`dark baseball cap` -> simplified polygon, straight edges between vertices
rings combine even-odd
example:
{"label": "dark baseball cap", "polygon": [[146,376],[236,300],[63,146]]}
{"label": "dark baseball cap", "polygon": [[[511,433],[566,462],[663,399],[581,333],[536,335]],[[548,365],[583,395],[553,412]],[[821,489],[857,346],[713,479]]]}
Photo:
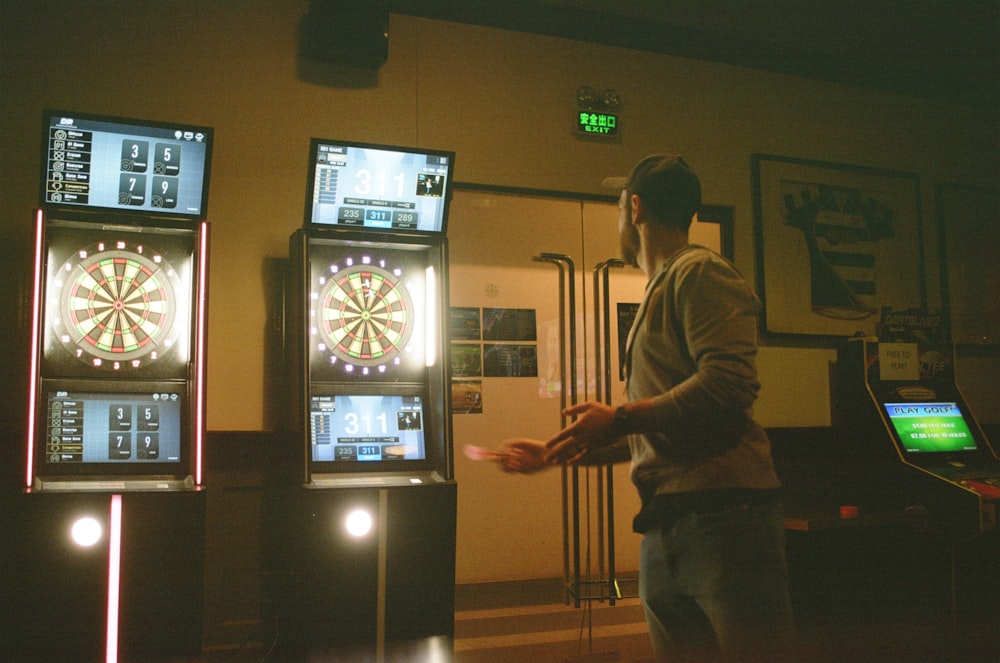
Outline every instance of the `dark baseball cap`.
{"label": "dark baseball cap", "polygon": [[701,204],[701,189],[699,179],[681,155],[655,154],[646,157],[635,166],[627,177],[608,177],[601,182],[604,187],[627,191],[638,196],[654,215],[657,219],[687,224],[697,211]]}

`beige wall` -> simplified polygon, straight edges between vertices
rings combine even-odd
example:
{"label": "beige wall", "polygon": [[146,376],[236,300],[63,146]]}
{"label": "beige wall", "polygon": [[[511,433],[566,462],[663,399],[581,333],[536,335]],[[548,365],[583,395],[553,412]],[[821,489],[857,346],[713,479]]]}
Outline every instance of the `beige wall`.
{"label": "beige wall", "polygon": [[[624,173],[641,156],[660,149],[684,154],[702,176],[706,201],[735,208],[735,260],[747,275],[754,275],[750,154],[763,153],[914,172],[920,174],[930,305],[940,303],[933,197],[934,182],[995,185],[1000,179],[997,109],[975,110],[735,67],[479,27],[392,15],[389,61],[370,77],[297,59],[296,27],[308,3],[273,0],[180,0],[155,3],[3,0],[0,18],[0,217],[5,284],[1,311],[17,319],[20,341],[28,342],[25,311],[32,207],[37,203],[40,109],[46,107],[211,125],[216,129],[209,210],[212,232],[210,297],[208,427],[213,430],[268,430],[280,425],[268,397],[275,390],[278,295],[275,264],[287,255],[287,237],[302,221],[308,141],[315,136],[450,149],[457,153],[457,177],[463,182],[596,194],[603,175]],[[769,427],[829,424],[828,349],[765,347],[759,364],[765,387],[758,408],[758,417]],[[621,142],[608,144],[577,139],[569,131],[575,91],[579,85],[618,89],[623,100]],[[995,358],[967,363],[965,393],[983,421],[999,422]],[[22,425],[17,408],[4,413],[13,426]]]}

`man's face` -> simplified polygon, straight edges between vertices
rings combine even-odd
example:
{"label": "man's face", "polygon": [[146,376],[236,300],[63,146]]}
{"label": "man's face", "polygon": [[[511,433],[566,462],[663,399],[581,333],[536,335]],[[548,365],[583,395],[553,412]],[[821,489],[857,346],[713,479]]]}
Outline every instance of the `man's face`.
{"label": "man's face", "polygon": [[618,227],[622,260],[627,264],[633,267],[638,267],[637,260],[640,248],[640,240],[637,226],[632,223],[632,214],[630,197],[627,191],[623,190],[619,199],[619,216]]}

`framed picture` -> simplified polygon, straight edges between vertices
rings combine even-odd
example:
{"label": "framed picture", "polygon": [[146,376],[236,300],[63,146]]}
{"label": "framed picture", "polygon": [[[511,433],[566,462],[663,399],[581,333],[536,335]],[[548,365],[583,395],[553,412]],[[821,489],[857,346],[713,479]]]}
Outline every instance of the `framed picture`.
{"label": "framed picture", "polygon": [[925,308],[926,300],[919,180],[915,174],[765,155],[752,155],[752,170],[758,290],[764,304],[764,328],[767,334],[834,338],[858,335],[874,335],[884,306],[896,310]]}
{"label": "framed picture", "polygon": [[1000,263],[997,259],[1000,254],[1000,189],[940,183],[935,186],[935,205],[941,251],[941,270],[942,300],[949,315],[952,343],[968,345],[1000,345]]}

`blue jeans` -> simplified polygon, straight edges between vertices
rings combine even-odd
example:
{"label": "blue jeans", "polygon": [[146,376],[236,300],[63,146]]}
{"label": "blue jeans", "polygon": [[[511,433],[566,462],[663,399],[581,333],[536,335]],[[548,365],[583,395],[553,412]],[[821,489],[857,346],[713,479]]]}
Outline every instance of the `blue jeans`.
{"label": "blue jeans", "polygon": [[793,635],[781,505],[775,504],[739,504],[720,510],[703,513],[688,512],[671,523],[656,525],[645,533],[641,546],[639,591],[658,661],[729,661],[778,662],[790,660]]}

